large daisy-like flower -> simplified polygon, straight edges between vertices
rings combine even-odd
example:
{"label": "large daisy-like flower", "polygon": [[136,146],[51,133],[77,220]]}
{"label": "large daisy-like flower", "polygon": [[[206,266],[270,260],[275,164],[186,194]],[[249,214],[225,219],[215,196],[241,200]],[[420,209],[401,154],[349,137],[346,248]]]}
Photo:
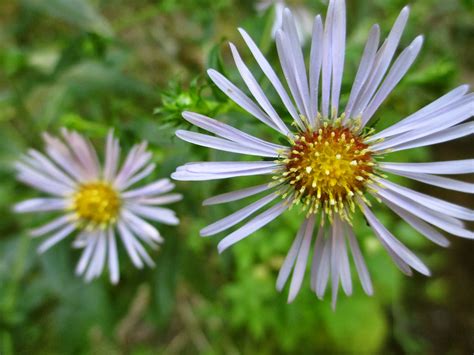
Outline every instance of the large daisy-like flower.
{"label": "large daisy-like flower", "polygon": [[276,111],[234,45],[229,44],[237,68],[253,99],[213,68],[207,72],[214,83],[230,98],[256,118],[283,136],[287,141],[286,145],[274,144],[252,136],[223,123],[196,113],[184,112],[183,117],[193,124],[216,135],[212,136],[183,130],[176,133],[181,139],[199,145],[225,151],[268,158],[262,161],[242,162],[195,162],[179,167],[172,177],[179,180],[209,180],[254,175],[269,175],[268,183],[224,194],[206,200],[203,204],[210,205],[239,200],[265,191],[266,196],[227,217],[212,224],[201,231],[202,236],[209,236],[230,228],[268,205],[273,205],[224,238],[217,247],[221,252],[267,224],[294,205],[304,213],[304,219],[278,276],[277,289],[281,291],[292,272],[288,301],[293,301],[301,286],[310,250],[314,240],[313,255],[311,261],[311,289],[322,298],[330,278],[334,305],[340,282],[346,294],[352,294],[352,285],[348,254],[350,249],[362,286],[367,294],[372,294],[373,289],[369,274],[351,226],[353,215],[360,209],[379,240],[401,270],[410,275],[413,269],[425,275],[430,273],[425,264],[385,228],[372,211],[368,196],[372,194],[378,202],[386,205],[415,229],[437,244],[447,246],[448,241],[439,230],[461,237],[474,238],[474,233],[464,228],[462,220],[474,220],[474,211],[421,193],[387,180],[383,173],[388,172],[451,190],[473,193],[473,184],[436,175],[474,173],[474,160],[467,160],[421,163],[394,163],[380,160],[387,153],[444,142],[473,133],[474,122],[462,123],[474,114],[474,99],[467,86],[461,86],[387,129],[374,133],[367,125],[385,99],[411,66],[420,50],[424,38],[418,37],[394,59],[395,53],[409,14],[408,6],[402,10],[386,40],[380,46],[380,30],[378,25],[372,26],[346,107],[341,110],[340,93],[344,65],[346,25],[344,0],[330,1],[325,25],[319,15],[314,22],[308,72],[291,12],[285,9],[282,27],[276,34],[276,44],[280,62],[291,96],[287,92],[275,71],[246,32],[240,31],[253,56],[286,108],[283,117],[292,117],[291,129]]}
{"label": "large daisy-like flower", "polygon": [[102,168],[95,150],[87,139],[77,133],[62,130],[62,139],[45,134],[46,155],[32,149],[16,163],[19,180],[54,197],[25,200],[14,207],[17,212],[44,212],[60,214],[54,220],[30,232],[33,237],[50,235],[39,247],[40,254],[72,234],[76,234],[72,246],[84,249],[76,269],[77,274],[84,275],[87,281],[100,276],[107,260],[111,282],[115,283],[119,282],[119,265],[116,238],[117,233],[136,268],[141,268],[146,264],[153,267],[154,262],[146,252],[143,243],[155,248],[163,240],[156,228],[144,220],[147,219],[175,226],[179,221],[172,210],[156,206],[181,200],[180,194],[166,194],[175,187],[168,179],[162,179],[138,188],[131,187],[151,174],[155,168],[155,164],[151,162],[152,154],[146,150],[146,142],[133,146],[120,168],[120,147],[118,141],[110,131],[107,138],[104,168]]}

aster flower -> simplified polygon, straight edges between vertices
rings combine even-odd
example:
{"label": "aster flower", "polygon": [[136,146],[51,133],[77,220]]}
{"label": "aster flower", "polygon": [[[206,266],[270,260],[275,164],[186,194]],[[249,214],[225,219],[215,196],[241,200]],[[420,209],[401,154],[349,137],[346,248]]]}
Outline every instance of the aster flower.
{"label": "aster flower", "polygon": [[[244,29],[239,30],[252,55],[278,95],[287,111],[280,115],[274,108],[234,45],[229,45],[238,70],[253,99],[217,71],[210,69],[208,73],[213,82],[229,97],[245,110],[286,139],[287,145],[275,144],[252,136],[221,122],[196,113],[186,112],[182,115],[188,121],[216,136],[182,130],[176,132],[177,136],[186,141],[218,150],[266,158],[262,161],[236,162],[195,162],[179,167],[172,177],[178,180],[209,180],[263,174],[269,178],[264,184],[222,194],[205,200],[204,205],[213,205],[242,199],[265,192],[266,196],[202,230],[200,235],[209,236],[224,231],[253,215],[257,215],[228,235],[217,245],[220,253],[272,221],[293,206],[303,212],[301,225],[278,276],[276,289],[281,290],[292,274],[289,290],[289,303],[293,300],[301,287],[311,248],[313,252],[311,259],[310,287],[321,299],[330,281],[332,292],[332,301],[334,307],[340,283],[348,296],[353,290],[348,252],[350,250],[363,289],[371,296],[373,289],[369,273],[352,228],[353,215],[360,210],[382,245],[402,272],[411,276],[412,269],[429,276],[429,270],[421,260],[395,237],[377,218],[372,209],[384,204],[429,240],[442,246],[450,244],[440,230],[459,237],[474,238],[474,233],[464,228],[463,220],[474,220],[474,212],[467,208],[435,198],[389,181],[383,173],[387,172],[451,190],[473,193],[474,185],[437,175],[474,173],[474,159],[424,163],[397,163],[381,160],[387,153],[449,141],[473,133],[474,122],[462,123],[473,115],[474,99],[467,86],[461,86],[392,126],[377,133],[366,127],[389,94],[409,69],[421,49],[423,37],[419,36],[394,59],[395,54],[409,14],[408,6],[402,10],[385,41],[380,46],[380,30],[378,25],[372,26],[346,107],[341,110],[340,95],[344,64],[346,28],[345,2],[341,0],[332,0],[329,4],[325,25],[319,15],[314,21],[308,71],[297,36],[296,25],[290,10],[284,11],[282,28],[276,32],[276,44],[282,71],[291,95],[287,92],[275,71]],[[371,194],[378,204],[372,208],[369,199]],[[292,117],[291,127],[280,117]],[[258,214],[265,206],[272,206]]]}
{"label": "aster flower", "polygon": [[143,243],[154,249],[163,241],[158,230],[144,219],[176,226],[179,222],[172,210],[157,206],[179,201],[182,195],[177,194],[168,194],[175,186],[166,178],[136,188],[132,187],[152,173],[156,165],[151,162],[152,154],[146,150],[147,146],[146,142],[133,146],[120,168],[120,150],[119,141],[109,132],[106,143],[105,162],[102,168],[96,152],[88,140],[76,132],[62,131],[62,139],[45,133],[46,155],[36,150],[30,149],[16,164],[18,180],[52,196],[45,198],[33,198],[17,204],[15,208],[15,212],[53,213],[57,215],[51,222],[30,231],[32,237],[49,236],[46,240],[40,244],[38,250],[41,254],[68,236],[75,235],[72,245],[83,250],[82,255],[77,265],[76,274],[83,275],[87,282],[101,275],[107,261],[111,283],[119,282],[119,264],[116,238],[118,234],[131,260],[138,269],[146,265],[154,267],[154,263],[144,248]]}

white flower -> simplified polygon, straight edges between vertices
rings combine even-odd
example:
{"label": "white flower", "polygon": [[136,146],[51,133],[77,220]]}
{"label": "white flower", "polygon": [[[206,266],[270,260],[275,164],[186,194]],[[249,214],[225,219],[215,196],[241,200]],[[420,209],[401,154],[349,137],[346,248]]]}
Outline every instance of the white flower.
{"label": "white flower", "polygon": [[105,162],[102,169],[96,152],[88,140],[77,133],[62,130],[62,139],[45,134],[46,155],[36,150],[31,150],[16,163],[19,180],[53,197],[25,200],[15,206],[16,212],[52,212],[59,215],[50,222],[31,231],[32,237],[49,236],[39,247],[39,252],[43,253],[57,243],[74,233],[76,237],[72,243],[74,247],[84,249],[75,272],[89,281],[101,275],[107,260],[111,283],[119,282],[119,265],[117,249],[116,235],[119,235],[134,265],[141,269],[145,264],[153,267],[154,263],[143,247],[144,243],[155,249],[163,240],[156,228],[144,220],[146,219],[175,226],[179,221],[172,210],[156,206],[181,200],[180,194],[166,194],[175,187],[168,179],[162,179],[138,188],[131,187],[151,174],[155,168],[155,164],[151,163],[152,154],[146,151],[147,143],[133,146],[120,168],[120,145],[111,132],[107,136]]}
{"label": "white flower", "polygon": [[233,44],[229,44],[237,67],[254,100],[217,71],[210,69],[208,74],[217,86],[234,101],[253,116],[285,137],[288,143],[284,146],[259,139],[218,121],[195,113],[184,112],[185,120],[217,136],[179,130],[176,134],[182,139],[195,144],[224,151],[267,158],[271,160],[244,162],[195,162],[179,167],[172,177],[178,180],[209,180],[254,175],[266,175],[271,177],[265,184],[223,194],[204,201],[205,206],[243,199],[266,191],[266,196],[229,216],[203,229],[200,234],[207,236],[229,229],[271,203],[273,205],[224,238],[217,247],[221,252],[272,221],[293,205],[305,212],[305,218],[281,269],[276,288],[281,291],[292,272],[288,302],[293,300],[301,287],[311,246],[314,241],[310,280],[311,288],[321,299],[331,278],[333,306],[336,302],[339,282],[347,295],[353,293],[348,253],[350,249],[363,288],[368,295],[373,293],[372,283],[351,226],[352,215],[359,208],[383,246],[404,273],[411,275],[413,269],[425,275],[431,274],[425,264],[386,229],[372,212],[367,196],[372,195],[430,240],[442,246],[450,244],[439,230],[461,237],[474,239],[474,233],[464,227],[462,220],[474,220],[474,211],[421,193],[388,181],[382,172],[388,172],[451,190],[473,193],[474,184],[435,175],[474,173],[474,159],[425,163],[394,163],[381,160],[387,153],[449,141],[473,133],[474,122],[462,123],[473,115],[474,99],[467,86],[461,86],[392,126],[376,134],[365,127],[388,95],[405,74],[419,53],[424,38],[418,37],[394,59],[395,53],[409,14],[408,6],[402,10],[386,40],[380,46],[380,28],[373,25],[346,107],[340,112],[340,91],[344,65],[346,26],[345,2],[341,0],[334,0],[329,3],[328,15],[324,26],[320,15],[314,21],[308,72],[291,12],[285,9],[282,29],[277,32],[276,43],[282,70],[292,97],[287,92],[275,71],[245,31],[240,31],[253,56],[286,108],[284,116],[293,118],[291,130],[274,108]]}

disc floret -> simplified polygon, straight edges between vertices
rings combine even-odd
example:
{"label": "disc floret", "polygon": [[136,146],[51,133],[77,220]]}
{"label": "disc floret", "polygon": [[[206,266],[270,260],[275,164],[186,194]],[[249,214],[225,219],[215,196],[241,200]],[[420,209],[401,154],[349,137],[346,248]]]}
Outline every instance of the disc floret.
{"label": "disc floret", "polygon": [[302,132],[295,136],[290,150],[278,161],[284,166],[283,173],[275,178],[283,184],[282,194],[284,198],[291,194],[296,205],[302,203],[308,214],[315,213],[321,209],[329,216],[337,212],[343,219],[350,219],[349,211],[354,211],[354,198],[356,194],[362,196],[366,185],[374,175],[375,163],[368,144],[364,143],[365,137],[352,128],[325,122],[319,129]]}
{"label": "disc floret", "polygon": [[117,219],[122,203],[118,192],[109,184],[105,182],[92,182],[90,183],[82,184],[79,188],[77,192],[73,195],[71,208],[79,221],[93,227],[103,227],[112,223]]}

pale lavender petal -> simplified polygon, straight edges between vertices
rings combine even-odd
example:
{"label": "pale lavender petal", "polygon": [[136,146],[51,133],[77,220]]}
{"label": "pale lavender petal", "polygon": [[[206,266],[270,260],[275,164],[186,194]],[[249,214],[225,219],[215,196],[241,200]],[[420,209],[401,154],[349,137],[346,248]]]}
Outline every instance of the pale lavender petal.
{"label": "pale lavender petal", "polygon": [[267,190],[271,188],[271,187],[268,183],[260,185],[234,191],[214,196],[203,201],[203,205],[213,205],[217,204],[226,203],[239,200],[248,197],[252,196],[259,193]]}
{"label": "pale lavender petal", "polygon": [[407,163],[385,162],[381,162],[380,165],[381,168],[395,172],[399,172],[437,174],[449,175],[452,174],[467,174],[474,173],[474,159],[467,159],[465,160],[443,161],[439,162],[417,163]]}
{"label": "pale lavender petal", "polygon": [[279,131],[277,127],[266,113],[261,110],[255,103],[236,86],[221,74],[213,69],[209,69],[207,72],[209,76],[219,89],[238,105],[251,114],[263,123],[272,128]]}
{"label": "pale lavender petal", "polygon": [[397,48],[407,21],[409,13],[409,7],[403,8],[385,42],[377,53],[374,66],[361,91],[355,104],[352,116],[356,117],[362,113],[373,96],[388,69]]}
{"label": "pale lavender petal", "polygon": [[288,209],[288,201],[282,201],[254,218],[243,226],[226,237],[218,244],[219,253],[222,253],[224,250],[243,239],[272,221]]}
{"label": "pale lavender petal", "polygon": [[270,64],[261,52],[258,47],[252,39],[245,30],[239,28],[239,32],[240,32],[244,40],[258,64],[277,92],[283,103],[288,112],[296,122],[300,122],[299,116],[291,100],[277,75],[274,70]]}
{"label": "pale lavender petal", "polygon": [[288,303],[290,303],[294,300],[300,289],[302,284],[307,264],[308,257],[314,229],[315,219],[314,214],[307,219],[307,221],[304,232],[304,237],[301,243],[297,257],[290,286],[288,298]]}
{"label": "pale lavender petal", "polygon": [[457,218],[470,221],[474,220],[474,210],[445,201],[410,189],[399,185],[382,178],[378,178],[377,180],[384,185],[387,189],[403,196],[415,202],[420,203],[435,211]]}
{"label": "pale lavender petal", "polygon": [[372,141],[402,133],[410,130],[410,123],[417,121],[424,121],[428,117],[432,116],[436,112],[442,109],[448,108],[452,105],[456,105],[459,100],[467,93],[469,86],[467,85],[462,85],[445,95],[424,107],[418,111],[395,124],[374,135],[367,138],[367,141]]}
{"label": "pale lavender petal", "polygon": [[401,176],[405,177],[435,186],[436,186],[451,190],[474,194],[474,184],[472,183],[457,180],[438,176],[420,173],[413,173],[396,171],[392,171],[389,169],[382,169],[383,170]]}
{"label": "pale lavender petal", "polygon": [[419,218],[451,234],[461,237],[472,239],[474,239],[474,233],[465,229],[460,221],[453,218],[434,211],[425,206],[386,190],[387,189],[379,189],[372,187],[377,191],[377,195],[382,198],[383,202],[387,200],[399,207]]}
{"label": "pale lavender petal", "polygon": [[37,228],[30,230],[29,234],[33,237],[39,237],[56,230],[61,227],[67,224],[72,222],[72,219],[73,215],[66,215],[59,217],[48,223]]}
{"label": "pale lavender petal", "polygon": [[392,66],[387,76],[375,95],[362,114],[362,127],[369,121],[380,106],[399,82],[404,76],[409,69],[420,52],[423,41],[423,36],[418,36],[399,56]]}
{"label": "pale lavender petal", "polygon": [[469,122],[445,129],[440,132],[422,137],[417,139],[411,140],[407,142],[390,148],[390,152],[405,150],[424,146],[428,146],[446,142],[470,135],[474,134],[474,122]]}
{"label": "pale lavender petal", "polygon": [[374,25],[371,30],[365,47],[359,67],[352,87],[351,92],[348,103],[345,110],[346,119],[351,117],[353,107],[362,87],[366,80],[373,66],[379,42],[380,36],[380,28],[378,25]]}
{"label": "pale lavender petal", "polygon": [[128,228],[125,223],[119,221],[117,224],[119,234],[125,247],[125,248],[133,263],[137,268],[142,269],[144,265],[137,251],[133,242],[135,238]]}
{"label": "pale lavender petal", "polygon": [[332,56],[332,79],[331,102],[332,116],[337,117],[338,116],[339,102],[341,87],[344,65],[346,34],[346,8],[344,0],[334,0],[335,4],[333,25],[331,42],[332,50],[331,48]]}
{"label": "pale lavender petal", "polygon": [[19,203],[14,206],[14,211],[18,213],[37,212],[44,212],[64,210],[67,208],[67,203],[64,199],[48,198],[36,198],[30,199]]}
{"label": "pale lavender petal", "polygon": [[309,78],[310,98],[311,114],[308,118],[313,128],[316,127],[316,119],[318,112],[319,86],[323,56],[323,52],[321,45],[323,42],[323,25],[321,17],[319,15],[315,18],[313,27],[310,57],[309,70],[310,71]]}
{"label": "pale lavender petal", "polygon": [[241,154],[257,156],[262,157],[271,157],[273,158],[278,157],[279,154],[275,152],[270,152],[266,150],[257,149],[249,147],[244,144],[233,142],[228,140],[199,133],[183,130],[177,130],[176,135],[181,139],[190,143],[218,150]]}
{"label": "pale lavender petal", "polygon": [[306,228],[308,221],[305,219],[300,227],[296,236],[289,250],[281,267],[277,278],[276,285],[276,289],[281,292],[289,277],[294,266],[297,257],[305,234]]}
{"label": "pale lavender petal", "polygon": [[386,200],[383,202],[391,209],[396,213],[405,221],[421,234],[433,242],[441,246],[446,247],[450,244],[449,240],[446,238],[439,232],[423,221],[407,211],[406,211],[394,204]]}
{"label": "pale lavender petal", "polygon": [[50,248],[71,234],[76,228],[76,226],[72,224],[68,224],[68,225],[62,228],[46,240],[40,244],[41,245],[37,248],[39,253],[43,253]]}
{"label": "pale lavender petal", "polygon": [[168,192],[172,190],[175,186],[169,179],[165,178],[166,179],[161,179],[136,189],[135,189],[122,193],[121,197],[124,199],[132,199],[145,197]]}
{"label": "pale lavender petal", "polygon": [[263,207],[275,199],[279,195],[276,193],[272,193],[263,198],[237,211],[232,214],[209,225],[201,230],[200,234],[202,237],[214,235],[233,226],[237,224]]}
{"label": "pale lavender petal", "polygon": [[388,231],[363,202],[359,200],[361,207],[368,222],[380,240],[382,240],[406,263],[411,267],[421,273],[427,276],[430,276],[430,271],[422,261],[405,246],[399,241]]}
{"label": "pale lavender petal", "polygon": [[108,233],[108,266],[110,274],[110,279],[113,284],[118,284],[120,276],[119,267],[119,263],[116,242],[116,238],[114,230],[111,228],[109,228]]}
{"label": "pale lavender petal", "polygon": [[360,250],[359,245],[350,226],[348,224],[344,224],[347,237],[349,243],[353,258],[362,286],[364,290],[367,295],[373,295],[373,288],[371,278],[369,273],[363,256]]}
{"label": "pale lavender petal", "polygon": [[292,135],[288,129],[279,116],[271,104],[260,86],[249,69],[244,63],[239,54],[235,46],[230,42],[230,46],[233,57],[238,70],[242,78],[246,84],[252,94],[263,109],[268,115],[272,121],[283,135],[287,136]]}
{"label": "pale lavender petal", "polygon": [[166,224],[171,225],[175,225],[179,224],[179,220],[176,216],[174,211],[166,208],[156,207],[143,206],[138,204],[132,203],[127,203],[126,207],[131,211],[137,214],[146,218]]}
{"label": "pale lavender petal", "polygon": [[183,118],[189,122],[197,126],[221,137],[240,144],[244,144],[248,146],[252,146],[257,149],[265,151],[271,154],[288,149],[287,147],[262,140],[237,129],[224,123],[200,114],[191,112],[183,112]]}

